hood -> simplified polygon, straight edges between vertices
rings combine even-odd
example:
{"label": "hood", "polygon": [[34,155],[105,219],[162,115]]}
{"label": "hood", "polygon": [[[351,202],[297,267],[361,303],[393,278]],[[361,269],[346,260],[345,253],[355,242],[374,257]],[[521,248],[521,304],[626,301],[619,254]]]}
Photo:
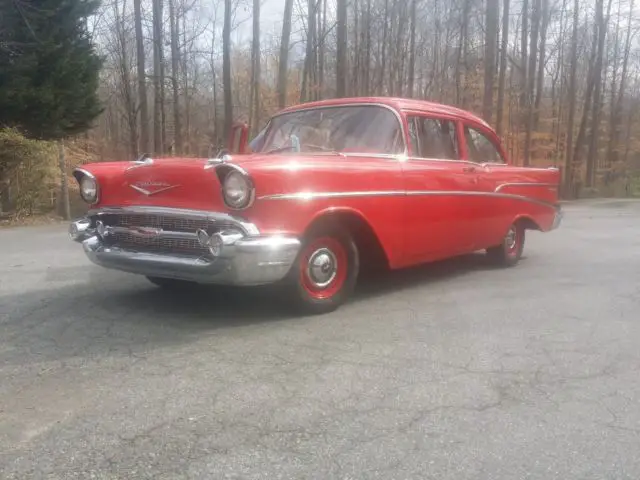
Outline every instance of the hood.
{"label": "hood", "polygon": [[98,206],[161,206],[201,210],[207,210],[224,208],[219,181],[213,169],[205,169],[206,159],[178,158],[169,159],[155,159],[151,164],[137,164],[129,162],[98,163],[81,167],[96,177],[98,181],[100,194]]}

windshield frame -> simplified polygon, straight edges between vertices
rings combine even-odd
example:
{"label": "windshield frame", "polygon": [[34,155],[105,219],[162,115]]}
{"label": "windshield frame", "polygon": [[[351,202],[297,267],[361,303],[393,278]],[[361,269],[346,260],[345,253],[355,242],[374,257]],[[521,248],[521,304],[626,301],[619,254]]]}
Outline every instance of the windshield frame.
{"label": "windshield frame", "polygon": [[[336,108],[355,107],[381,107],[392,112],[396,119],[400,128],[401,146],[401,151],[397,153],[387,153],[347,152],[343,153],[339,152],[325,152],[321,151],[305,152],[304,155],[312,155],[325,156],[338,154],[342,156],[368,157],[387,158],[396,159],[400,157],[407,157],[408,151],[405,123],[403,117],[399,111],[391,106],[383,103],[367,102],[346,102],[327,105],[316,105],[293,107],[279,112],[270,117],[264,126],[252,140],[252,142],[260,136],[265,137],[269,135],[269,131],[272,127],[275,119],[284,115],[293,114],[301,112]],[[265,154],[266,152],[259,151],[254,153],[261,154]]]}

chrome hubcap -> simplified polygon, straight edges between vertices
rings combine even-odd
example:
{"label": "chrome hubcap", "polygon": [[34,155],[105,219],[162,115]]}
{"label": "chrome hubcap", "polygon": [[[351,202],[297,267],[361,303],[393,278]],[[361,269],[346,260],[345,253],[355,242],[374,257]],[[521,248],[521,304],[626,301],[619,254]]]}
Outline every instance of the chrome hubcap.
{"label": "chrome hubcap", "polygon": [[505,242],[508,249],[511,250],[515,249],[516,245],[517,237],[517,233],[515,227],[511,227],[505,238]]}
{"label": "chrome hubcap", "polygon": [[326,248],[322,248],[317,250],[310,256],[307,267],[307,273],[309,278],[317,288],[323,288],[328,286],[334,279],[337,273],[337,260],[332,251]]}

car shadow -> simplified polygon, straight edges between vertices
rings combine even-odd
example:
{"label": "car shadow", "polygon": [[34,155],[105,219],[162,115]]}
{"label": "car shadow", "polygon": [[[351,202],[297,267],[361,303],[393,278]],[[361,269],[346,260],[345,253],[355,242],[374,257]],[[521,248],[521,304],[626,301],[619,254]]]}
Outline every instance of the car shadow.
{"label": "car shadow", "polygon": [[[302,318],[288,308],[286,293],[271,287],[237,288],[197,286],[185,291],[166,291],[137,276],[126,276],[117,272],[105,272],[96,268],[92,269],[87,281],[42,290],[34,290],[2,297],[0,301],[10,307],[3,311],[3,337],[0,341],[0,363],[5,364],[20,364],[77,357],[127,354],[142,349],[157,349],[167,345],[187,343],[220,329],[253,326],[268,323],[277,328],[290,328],[293,319],[296,325]],[[349,304],[356,305],[373,297],[389,295],[407,288],[418,288],[479,270],[491,269],[484,255],[469,255],[423,266],[363,278]],[[350,305],[346,306],[331,315],[345,315]]]}
{"label": "car shadow", "polygon": [[[366,275],[360,279],[358,287],[353,298],[353,302],[365,301],[371,297],[389,294],[407,289],[419,287],[465,275],[471,272],[478,271],[496,270],[501,268],[492,263],[484,253],[475,253],[397,270],[389,270]],[[526,255],[521,260],[526,262]]]}

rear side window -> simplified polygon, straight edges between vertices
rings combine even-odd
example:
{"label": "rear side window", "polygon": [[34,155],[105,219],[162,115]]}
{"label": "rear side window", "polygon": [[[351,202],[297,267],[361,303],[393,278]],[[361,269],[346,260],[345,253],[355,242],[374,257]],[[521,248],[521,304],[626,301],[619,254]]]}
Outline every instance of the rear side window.
{"label": "rear side window", "polygon": [[502,157],[499,151],[491,140],[482,133],[477,130],[467,126],[465,126],[465,138],[468,149],[469,160],[478,163],[497,163],[501,164],[506,163]]}
{"label": "rear side window", "polygon": [[408,119],[410,140],[414,157],[429,159],[440,159],[455,160],[459,159],[459,151],[456,133],[456,124],[449,120],[431,118],[420,116],[409,116]]}

